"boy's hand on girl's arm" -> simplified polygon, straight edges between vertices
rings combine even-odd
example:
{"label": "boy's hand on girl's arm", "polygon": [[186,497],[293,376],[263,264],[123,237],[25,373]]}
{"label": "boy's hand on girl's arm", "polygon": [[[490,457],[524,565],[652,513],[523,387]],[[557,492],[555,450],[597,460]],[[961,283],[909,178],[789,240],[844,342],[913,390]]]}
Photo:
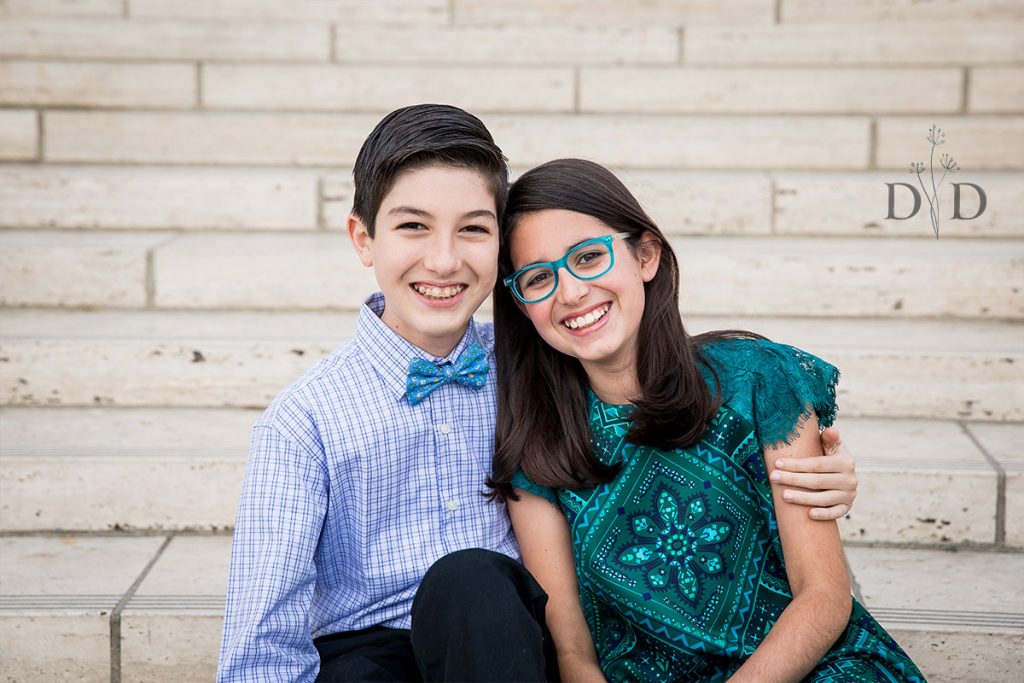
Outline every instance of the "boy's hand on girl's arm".
{"label": "boy's hand on girl's arm", "polygon": [[825,455],[816,457],[795,459],[780,459],[775,463],[776,469],[771,476],[772,483],[798,489],[787,489],[785,493],[787,502],[810,507],[809,516],[816,520],[833,520],[845,516],[851,510],[857,491],[856,463],[852,455],[842,442],[838,429],[831,427],[824,430],[820,435],[822,449]]}

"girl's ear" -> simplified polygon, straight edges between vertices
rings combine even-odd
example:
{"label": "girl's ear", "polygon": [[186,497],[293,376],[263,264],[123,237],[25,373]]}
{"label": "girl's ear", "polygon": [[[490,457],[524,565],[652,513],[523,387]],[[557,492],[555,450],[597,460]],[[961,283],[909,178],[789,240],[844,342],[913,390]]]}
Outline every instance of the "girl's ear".
{"label": "girl's ear", "polygon": [[350,214],[347,220],[347,229],[350,240],[361,262],[367,267],[372,267],[373,263],[371,246],[372,240],[366,227],[362,220],[354,214]]}
{"label": "girl's ear", "polygon": [[662,249],[662,241],[658,236],[649,231],[645,231],[641,236],[640,242],[637,246],[637,257],[641,265],[641,277],[644,282],[649,282],[654,278],[658,271]]}

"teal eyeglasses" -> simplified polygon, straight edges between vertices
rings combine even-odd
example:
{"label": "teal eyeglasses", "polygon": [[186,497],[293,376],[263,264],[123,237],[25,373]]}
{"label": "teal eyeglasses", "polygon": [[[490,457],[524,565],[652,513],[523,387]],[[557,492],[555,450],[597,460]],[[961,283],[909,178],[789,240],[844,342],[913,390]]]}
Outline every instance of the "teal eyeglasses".
{"label": "teal eyeglasses", "polygon": [[628,233],[619,233],[586,240],[573,247],[561,258],[553,262],[539,262],[528,265],[505,278],[503,282],[522,303],[527,304],[537,303],[548,298],[556,291],[558,284],[558,272],[562,267],[572,276],[582,281],[594,280],[609,272],[614,264],[614,255],[613,244],[614,240],[630,237]]}

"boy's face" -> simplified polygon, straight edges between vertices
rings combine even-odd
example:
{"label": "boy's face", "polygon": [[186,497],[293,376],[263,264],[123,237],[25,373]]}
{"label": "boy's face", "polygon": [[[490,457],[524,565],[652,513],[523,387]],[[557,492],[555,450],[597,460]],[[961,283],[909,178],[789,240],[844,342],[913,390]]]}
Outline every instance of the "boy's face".
{"label": "boy's face", "polygon": [[465,332],[469,319],[493,289],[497,274],[497,258],[499,243],[495,200],[482,176],[474,170],[440,165],[431,165],[399,173],[380,206],[375,220],[375,236],[370,238],[362,221],[353,214],[348,221],[349,235],[364,265],[373,267],[378,284],[385,297],[385,310],[381,319],[404,338],[436,357],[445,356],[457,345]]}

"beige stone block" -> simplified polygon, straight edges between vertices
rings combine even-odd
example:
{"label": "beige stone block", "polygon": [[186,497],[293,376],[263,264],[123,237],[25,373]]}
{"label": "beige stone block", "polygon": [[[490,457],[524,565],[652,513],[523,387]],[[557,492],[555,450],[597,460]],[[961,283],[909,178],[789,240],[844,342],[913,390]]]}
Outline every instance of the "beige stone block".
{"label": "beige stone block", "polygon": [[0,62],[0,103],[10,105],[33,106],[180,108],[191,107],[197,103],[195,67],[188,65],[43,62]]}
{"label": "beige stone block", "polygon": [[147,250],[169,237],[160,233],[147,235],[129,234],[28,232],[12,231],[0,233],[0,272],[3,282],[0,303],[10,306],[71,306],[140,307],[146,304]]}
{"label": "beige stone block", "polygon": [[152,681],[189,683],[194,681],[214,680],[216,676],[221,635],[223,630],[223,608],[193,606],[198,602],[205,604],[206,600],[189,599],[186,608],[172,598],[156,608],[140,607],[126,611],[122,619],[122,682],[127,683],[145,683]]}
{"label": "beige stone block", "polygon": [[1024,303],[1018,291],[1024,278],[1024,244],[994,240],[985,242],[900,240],[819,240],[781,237],[722,240],[694,237],[674,239],[672,243],[681,260],[681,307],[695,315],[783,315],[792,314],[849,317],[885,316],[904,317],[966,317],[1004,319],[1024,319]]}
{"label": "beige stone block", "polygon": [[848,562],[868,609],[911,655],[930,681],[970,681],[974,682],[1010,680],[1024,663],[1024,605],[1019,591],[1009,590],[1007,581],[1024,574],[1024,555],[986,552],[872,548],[846,548]]}
{"label": "beige stone block", "polygon": [[317,226],[317,174],[312,172],[287,171],[154,168],[76,167],[47,166],[0,166],[0,227],[20,228],[181,229],[311,230]]}
{"label": "beige stone block", "polygon": [[15,601],[5,596],[0,613],[0,669],[7,681],[58,681],[72,683],[107,683],[110,679],[110,634],[109,615],[116,603],[108,600],[87,610],[77,606],[78,600],[63,608],[54,605],[52,600],[38,600],[34,606],[21,607],[22,599]]}
{"label": "beige stone block", "polygon": [[170,544],[142,583],[124,611],[122,619],[122,681],[191,681],[211,679],[215,675],[222,627],[231,543],[231,536],[212,537],[177,537]]}
{"label": "beige stone block", "polygon": [[175,308],[320,309],[357,310],[365,298],[377,288],[372,270],[363,266],[345,235],[304,234],[295,236],[251,235],[243,239],[212,235],[182,237],[157,250],[154,260],[157,306]]}
{"label": "beige stone block", "polygon": [[413,67],[204,65],[203,70],[203,105],[210,108],[274,109],[283,110],[389,111],[414,102],[445,102],[473,111],[534,112],[568,112],[574,109],[575,85],[571,69],[531,68]]}
{"label": "beige stone block", "polygon": [[353,206],[354,190],[354,184],[351,172],[325,175],[321,183],[321,209],[323,225],[330,230],[347,230],[347,219]]}
{"label": "beige stone block", "polygon": [[885,22],[783,24],[773,26],[729,25],[687,27],[684,34],[682,64],[743,64],[755,66],[785,64],[818,66],[855,64],[889,66],[904,65],[947,65],[954,66],[1017,63],[1024,49],[1024,35],[1019,24],[1004,22],[963,22],[956,24],[956,40],[947,39],[951,25],[938,21],[909,23]]}
{"label": "beige stone block", "polygon": [[124,0],[5,0],[0,6],[0,17],[9,16],[36,16],[57,15],[80,16],[122,16],[124,7]]}
{"label": "beige stone block", "polygon": [[[963,632],[956,632],[957,625],[942,623],[949,618],[937,609],[918,618],[921,624],[889,626],[887,630],[910,656],[931,683],[985,683],[1014,680],[1024,663],[1020,653],[1024,651],[1024,636],[1002,628],[968,625]],[[966,614],[963,621],[970,621],[973,614]],[[979,579],[988,582],[994,580],[987,576]]]}
{"label": "beige stone block", "polygon": [[702,113],[827,113],[850,114],[886,112],[890,113],[957,112],[960,107],[960,71],[952,69],[697,69],[587,68],[580,72],[580,112]]}
{"label": "beige stone block", "polygon": [[208,531],[232,527],[245,467],[244,455],[231,456],[211,454],[181,456],[156,454],[139,457],[117,453],[108,448],[95,455],[80,453],[61,455],[34,454],[0,457],[0,482],[5,490],[4,500],[0,505],[0,522],[5,530],[34,531],[58,528],[78,531],[191,530]]}
{"label": "beige stone block", "polygon": [[[619,168],[668,169],[676,170],[692,168],[726,170],[866,168],[868,160],[868,120],[856,117],[814,117],[674,116],[601,115],[553,116],[512,116],[484,115],[483,119],[508,158],[519,165],[533,165],[563,157],[582,157]],[[828,153],[823,153],[822,141],[828,141]]]}
{"label": "beige stone block", "polygon": [[[200,338],[194,341],[121,340],[108,339],[31,339],[5,340],[1,349],[10,362],[0,380],[3,404],[12,405],[62,405],[67,406],[222,407],[265,408],[275,396],[318,359],[330,353],[335,345],[303,341],[220,341]],[[231,473],[223,467],[216,476],[230,477]]]}
{"label": "beige stone block", "polygon": [[846,416],[898,416],[947,419],[1014,420],[1024,419],[1021,401],[1024,397],[1021,368],[1024,358],[1019,352],[1001,353],[945,353],[925,351],[913,354],[878,351],[858,354],[850,352],[834,352],[828,359],[843,370],[843,379],[838,398]]}
{"label": "beige stone block", "polygon": [[448,23],[448,0],[376,0],[369,2],[362,0],[304,0],[298,3],[291,0],[131,0],[130,12],[131,17],[188,18],[235,20],[241,18],[291,21],[298,19],[344,22],[348,24],[394,23],[433,26]]}
{"label": "beige stone block", "polygon": [[1024,441],[1024,424],[990,424],[970,423],[968,429],[978,441],[980,445],[1001,467],[1005,476],[1005,505],[1004,516],[1006,545],[1019,548],[1024,547],[1024,454],[1021,450],[1021,445]]}
{"label": "beige stone block", "polygon": [[972,69],[969,73],[969,90],[967,104],[968,110],[973,113],[1024,113],[1024,67],[996,67],[986,68],[980,67]]}
{"label": "beige stone block", "polygon": [[479,25],[582,25],[613,26],[668,26],[681,27],[693,24],[716,23],[771,23],[773,19],[773,3],[768,0],[736,0],[726,3],[709,0],[647,0],[641,3],[627,3],[616,0],[521,0],[513,4],[501,0],[453,0],[454,24]]}
{"label": "beige stone block", "polygon": [[8,310],[2,312],[0,359],[0,402],[8,405],[77,407],[81,406],[232,407],[262,408],[309,367],[352,336],[355,325],[355,315],[333,313],[301,314],[294,313],[262,314],[216,311],[198,313],[142,311],[133,312]]}
{"label": "beige stone block", "polygon": [[330,57],[330,31],[327,25],[314,23],[255,21],[243,17],[228,22],[202,21],[152,20],[139,19],[131,21],[96,19],[74,21],[55,19],[13,19],[0,23],[0,57],[29,58],[134,59],[213,60],[326,60]]}
{"label": "beige stone block", "polygon": [[822,2],[818,0],[785,0],[781,5],[781,19],[783,23],[794,22],[867,22],[871,21],[898,22],[940,21],[944,22],[1009,21],[1024,19],[1024,7],[1016,0],[946,0],[942,2],[921,2],[917,0],[859,0],[855,2]]}
{"label": "beige stone block", "polygon": [[938,120],[915,117],[899,118],[880,118],[877,123],[876,150],[877,167],[905,170],[914,162],[922,162],[928,175],[931,144],[928,140],[929,130],[935,124],[946,133],[945,142],[936,148],[934,165],[937,180],[942,170],[940,165],[941,153],[950,154],[958,162],[960,170],[956,175],[966,178],[969,172],[984,170],[1024,170],[1024,116],[974,117],[968,116]]}
{"label": "beige stone block", "polygon": [[[354,328],[351,316],[310,316],[291,313],[266,317],[221,311],[202,314],[174,313],[121,316],[109,313],[81,314],[68,318],[43,315],[43,327],[50,327],[49,337],[40,333],[39,314],[33,311],[36,322],[20,329],[20,336],[6,338],[0,346],[0,356],[7,358],[0,380],[0,401],[12,405],[35,405],[149,407],[265,408],[271,399],[312,365],[350,337]],[[18,321],[7,315],[4,320],[17,329]],[[58,329],[76,323],[80,328]],[[233,323],[238,330],[227,329]]]}
{"label": "beige stone block", "polygon": [[418,27],[389,26],[377,28],[337,26],[335,41],[335,55],[338,62],[386,64],[488,64],[541,64],[545,65],[588,64],[629,64],[676,63],[679,52],[679,38],[677,30],[661,27],[630,28],[608,27],[574,27],[566,25],[550,25],[527,28],[501,25],[497,26],[447,26],[425,31]]}
{"label": "beige stone block", "polygon": [[764,234],[770,232],[771,190],[769,177],[759,173],[647,171],[625,170],[617,173],[662,231],[671,235],[694,234]]}
{"label": "beige stone block", "polygon": [[997,473],[957,423],[923,420],[843,419],[838,424],[844,442],[857,459],[858,495],[853,511],[838,522],[844,539],[852,541],[949,545],[967,543],[992,543],[996,535]]}
{"label": "beige stone block", "polygon": [[[62,409],[15,409],[0,411],[0,482],[6,494],[0,505],[0,525],[6,529],[195,529],[232,527],[251,429],[259,415],[256,411],[167,409],[161,410]],[[177,492],[173,497],[165,494],[170,488]],[[116,443],[111,441],[110,434],[117,434]]]}
{"label": "beige stone block", "polygon": [[[772,173],[774,192],[774,226],[777,233],[830,236],[883,236],[936,238],[928,215],[929,206],[915,176],[894,170],[885,172],[847,173]],[[1024,237],[1024,224],[1020,208],[1024,203],[1024,173],[982,173],[965,171],[948,177],[940,189],[940,238]],[[910,183],[919,191],[921,206],[916,215],[905,220],[888,219],[888,187],[885,183]],[[954,220],[954,184],[963,182],[977,184],[986,194],[986,208],[978,218]],[[904,186],[893,187],[894,216],[907,217],[913,208],[913,195]],[[961,186],[961,216],[976,216],[980,206],[978,193],[970,186]]]}
{"label": "beige stone block", "polygon": [[778,342],[795,345],[817,355],[841,369],[842,377],[836,394],[842,417],[907,417],[989,421],[1024,421],[1024,354],[1021,350],[1021,324],[959,321],[833,318],[757,317],[700,318],[687,315],[684,298],[683,311],[689,333],[720,329],[743,329],[758,332]]}
{"label": "beige stone block", "polygon": [[38,139],[39,133],[36,112],[21,110],[0,110],[0,160],[9,161],[29,160],[36,159],[38,155]]}
{"label": "beige stone block", "polygon": [[351,114],[347,115],[189,112],[54,112],[45,113],[46,145],[45,156],[48,161],[136,163],[210,164],[349,165],[353,163],[361,145],[378,120],[376,115]]}
{"label": "beige stone block", "polygon": [[110,676],[110,614],[163,542],[163,538],[102,538],[63,535],[48,537],[0,537],[0,593],[4,596],[0,619],[0,669],[9,680],[84,681],[108,681]]}
{"label": "beige stone block", "polygon": [[167,409],[159,410],[65,409],[6,409],[0,413],[0,433],[3,445],[0,455],[0,487],[5,493],[0,505],[0,526],[7,530],[73,529],[78,530],[189,529],[224,529],[232,526],[243,474],[250,430],[259,415],[256,411]]}

